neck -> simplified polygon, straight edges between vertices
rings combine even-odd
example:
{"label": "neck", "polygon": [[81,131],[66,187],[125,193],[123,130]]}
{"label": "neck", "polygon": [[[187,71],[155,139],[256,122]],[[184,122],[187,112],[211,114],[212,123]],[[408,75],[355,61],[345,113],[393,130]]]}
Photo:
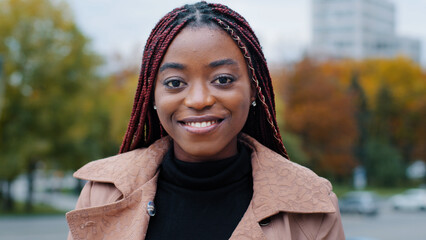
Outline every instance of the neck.
{"label": "neck", "polygon": [[216,161],[224,159],[229,158],[238,154],[237,139],[236,137],[235,139],[225,146],[225,148],[218,152],[211,152],[209,148],[205,149],[192,149],[195,150],[191,153],[185,152],[175,141],[173,142],[174,152],[174,156],[178,159],[185,162],[205,162]]}

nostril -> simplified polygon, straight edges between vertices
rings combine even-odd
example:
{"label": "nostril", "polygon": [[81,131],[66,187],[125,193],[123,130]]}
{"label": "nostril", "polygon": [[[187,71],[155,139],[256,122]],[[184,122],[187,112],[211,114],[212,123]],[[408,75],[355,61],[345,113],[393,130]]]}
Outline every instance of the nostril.
{"label": "nostril", "polygon": [[190,108],[195,108],[193,109],[201,110],[205,108],[210,107],[216,102],[215,97],[204,91],[199,90],[198,93],[191,93],[186,96],[184,101],[184,105]]}

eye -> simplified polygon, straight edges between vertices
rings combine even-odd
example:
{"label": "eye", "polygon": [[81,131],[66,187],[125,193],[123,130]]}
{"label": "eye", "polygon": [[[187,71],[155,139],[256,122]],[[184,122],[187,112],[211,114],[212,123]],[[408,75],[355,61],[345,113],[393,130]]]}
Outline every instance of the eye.
{"label": "eye", "polygon": [[184,86],[184,82],[180,80],[176,79],[169,79],[171,80],[166,80],[164,83],[164,85],[168,88],[179,88]]}
{"label": "eye", "polygon": [[234,78],[230,76],[220,76],[216,78],[213,82],[214,83],[220,85],[226,85],[232,83],[234,80]]}

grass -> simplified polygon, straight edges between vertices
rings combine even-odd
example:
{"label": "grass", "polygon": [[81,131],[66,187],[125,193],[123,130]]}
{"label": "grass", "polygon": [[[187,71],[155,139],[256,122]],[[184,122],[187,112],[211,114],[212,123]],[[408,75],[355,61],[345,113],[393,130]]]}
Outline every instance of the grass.
{"label": "grass", "polygon": [[[35,204],[34,203],[32,212],[26,212],[25,209],[25,203],[21,202],[15,202],[14,205],[14,210],[12,211],[5,211],[2,209],[0,209],[0,217],[5,216],[19,216],[40,215],[64,215],[65,213],[64,211],[60,210],[57,209],[45,204]],[[2,201],[1,204],[3,204]]]}

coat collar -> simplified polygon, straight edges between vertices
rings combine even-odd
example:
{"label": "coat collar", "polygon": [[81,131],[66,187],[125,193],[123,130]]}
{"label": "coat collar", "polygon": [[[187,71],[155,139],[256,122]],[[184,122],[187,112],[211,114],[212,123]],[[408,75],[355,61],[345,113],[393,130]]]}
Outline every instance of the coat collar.
{"label": "coat collar", "polygon": [[[291,162],[280,155],[264,146],[254,139],[243,133],[240,137],[240,141],[247,145],[252,150],[253,188],[254,192],[251,204],[253,214],[253,218],[258,222],[266,218],[277,214],[280,212],[303,213],[332,213],[336,211],[329,196],[332,190],[331,184],[326,180],[318,176],[310,170],[295,163]],[[171,137],[164,137],[145,149],[138,149],[108,158],[92,162],[84,166],[74,174],[74,177],[90,181],[112,183],[123,193],[123,197],[125,198],[134,192],[134,191],[154,177],[165,154],[170,147],[171,141]]]}
{"label": "coat collar", "polygon": [[136,149],[128,152],[88,163],[73,174],[74,177],[85,180],[97,182],[112,183],[122,193],[124,198],[130,195],[133,191],[152,179],[157,172],[160,164],[164,156],[170,147],[170,138],[168,136],[158,140],[149,147],[147,148]]}

